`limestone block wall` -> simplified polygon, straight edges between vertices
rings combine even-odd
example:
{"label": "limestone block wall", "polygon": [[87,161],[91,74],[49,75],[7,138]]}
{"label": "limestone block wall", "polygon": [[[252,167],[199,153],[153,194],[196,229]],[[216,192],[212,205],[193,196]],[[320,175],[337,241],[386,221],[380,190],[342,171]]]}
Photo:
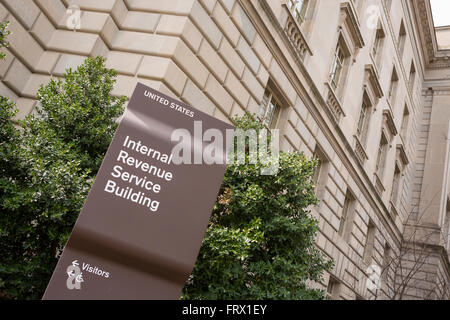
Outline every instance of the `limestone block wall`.
{"label": "limestone block wall", "polygon": [[[246,66],[242,59],[233,48],[237,46],[241,37],[236,27],[226,27],[235,33],[230,41],[226,40],[206,10],[196,1],[119,1],[64,1],[56,0],[22,1],[1,1],[0,19],[10,21],[10,46],[7,50],[7,60],[2,62],[0,75],[2,79],[1,93],[16,100],[20,111],[18,117],[23,118],[32,110],[37,89],[40,84],[47,83],[51,77],[60,77],[66,68],[79,66],[86,56],[104,55],[107,59],[107,66],[116,69],[119,74],[113,94],[129,96],[138,80],[173,96],[179,97],[208,113],[227,120],[232,114],[241,113],[250,106],[256,108],[256,103],[249,103],[250,93],[257,99],[262,98],[265,73],[261,72],[258,79],[259,65]],[[79,27],[75,31],[68,28],[68,21],[77,13],[77,7],[81,10]],[[241,41],[239,45],[245,56],[253,54],[250,47]],[[216,16],[222,15],[230,19],[222,7],[215,11]],[[247,89],[240,83],[241,78],[247,79]],[[197,28],[204,24],[204,34]],[[220,94],[211,94],[216,90],[220,90]],[[227,73],[231,66],[233,72]],[[227,91],[233,92],[234,98]]]}

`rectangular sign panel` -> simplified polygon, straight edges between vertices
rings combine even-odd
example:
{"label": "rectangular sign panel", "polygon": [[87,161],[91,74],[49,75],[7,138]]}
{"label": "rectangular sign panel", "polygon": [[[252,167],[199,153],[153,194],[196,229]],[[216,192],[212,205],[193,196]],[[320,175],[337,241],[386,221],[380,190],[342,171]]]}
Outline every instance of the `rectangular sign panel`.
{"label": "rectangular sign panel", "polygon": [[181,102],[139,83],[131,98],[127,109],[104,159],[94,183],[50,281],[43,299],[178,299],[185,282],[192,271],[226,168],[226,148],[223,144],[227,133],[233,132],[231,126]]}

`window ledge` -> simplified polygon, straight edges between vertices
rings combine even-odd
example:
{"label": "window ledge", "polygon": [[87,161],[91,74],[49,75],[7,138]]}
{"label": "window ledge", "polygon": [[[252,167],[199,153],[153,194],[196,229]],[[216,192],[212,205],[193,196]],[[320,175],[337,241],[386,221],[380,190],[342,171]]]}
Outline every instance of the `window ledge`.
{"label": "window ledge", "polygon": [[355,141],[355,146],[354,150],[356,153],[358,159],[362,165],[364,165],[366,160],[368,160],[368,156],[366,151],[358,136],[356,135],[354,135]]}
{"label": "window ledge", "polygon": [[282,6],[287,12],[287,19],[285,25],[284,30],[291,44],[296,52],[299,56],[302,62],[308,52],[312,56],[313,55],[312,51],[305,36],[302,33],[300,24],[296,20],[289,9],[285,2]]}
{"label": "window ledge", "polygon": [[365,46],[364,39],[361,32],[360,27],[359,20],[355,9],[352,2],[346,1],[341,3],[341,23],[346,24],[350,33],[352,40],[356,47],[361,49]]}
{"label": "window ledge", "polygon": [[404,168],[405,167],[410,163],[410,161],[404,146],[403,143],[401,144],[397,144],[397,150],[398,156],[401,160]]}

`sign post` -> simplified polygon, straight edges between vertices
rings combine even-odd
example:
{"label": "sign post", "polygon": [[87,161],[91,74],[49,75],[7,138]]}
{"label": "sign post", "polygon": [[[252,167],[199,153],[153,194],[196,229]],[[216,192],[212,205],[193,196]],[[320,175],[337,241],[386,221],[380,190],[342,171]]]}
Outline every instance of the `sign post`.
{"label": "sign post", "polygon": [[181,102],[139,83],[131,98],[127,109],[108,150],[89,194],[42,299],[178,299],[185,282],[192,271],[225,171],[227,147],[216,136],[224,137],[232,130],[231,126]]}

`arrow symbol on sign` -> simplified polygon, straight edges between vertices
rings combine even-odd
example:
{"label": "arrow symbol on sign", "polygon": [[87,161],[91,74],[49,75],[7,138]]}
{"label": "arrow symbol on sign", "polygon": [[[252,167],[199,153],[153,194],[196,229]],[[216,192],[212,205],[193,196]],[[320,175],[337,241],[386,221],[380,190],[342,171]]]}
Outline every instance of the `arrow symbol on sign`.
{"label": "arrow symbol on sign", "polygon": [[71,277],[75,275],[74,271],[72,270],[69,272],[67,272],[68,276]]}
{"label": "arrow symbol on sign", "polygon": [[79,264],[77,260],[74,260],[72,263],[73,266],[79,266]]}

